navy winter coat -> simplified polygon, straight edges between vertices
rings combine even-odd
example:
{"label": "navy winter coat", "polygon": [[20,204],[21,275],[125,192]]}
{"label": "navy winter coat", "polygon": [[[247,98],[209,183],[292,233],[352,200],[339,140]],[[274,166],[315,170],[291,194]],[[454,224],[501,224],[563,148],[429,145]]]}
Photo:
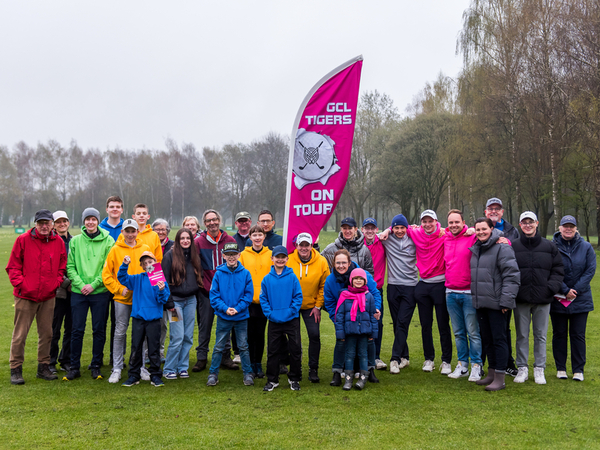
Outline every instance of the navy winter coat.
{"label": "navy winter coat", "polygon": [[378,323],[374,316],[376,312],[375,301],[370,292],[366,292],[365,297],[365,311],[362,311],[358,308],[355,322],[351,320],[351,310],[353,303],[353,299],[348,298],[340,305],[336,314],[334,308],[335,319],[336,339],[345,339],[346,335],[354,334],[355,335],[367,335],[373,338],[377,338],[378,334]]}

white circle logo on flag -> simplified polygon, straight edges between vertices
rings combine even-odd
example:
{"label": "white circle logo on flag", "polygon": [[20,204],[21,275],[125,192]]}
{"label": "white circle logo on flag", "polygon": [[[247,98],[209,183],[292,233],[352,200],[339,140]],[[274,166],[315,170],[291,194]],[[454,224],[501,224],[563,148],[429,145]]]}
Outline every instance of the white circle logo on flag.
{"label": "white circle logo on flag", "polygon": [[338,158],[335,157],[334,147],[335,142],[329,137],[315,132],[308,132],[303,129],[298,130],[295,146],[293,169],[295,174],[310,182],[318,181],[327,174]]}

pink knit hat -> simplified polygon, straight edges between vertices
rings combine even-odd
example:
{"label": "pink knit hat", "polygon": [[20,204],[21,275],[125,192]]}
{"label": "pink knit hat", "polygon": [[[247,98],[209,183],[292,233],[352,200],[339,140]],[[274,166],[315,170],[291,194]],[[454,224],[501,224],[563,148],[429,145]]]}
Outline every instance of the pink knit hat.
{"label": "pink knit hat", "polygon": [[352,285],[352,282],[355,277],[359,277],[364,279],[366,284],[367,278],[366,272],[363,269],[359,268],[355,268],[351,273],[350,278],[350,282]]}

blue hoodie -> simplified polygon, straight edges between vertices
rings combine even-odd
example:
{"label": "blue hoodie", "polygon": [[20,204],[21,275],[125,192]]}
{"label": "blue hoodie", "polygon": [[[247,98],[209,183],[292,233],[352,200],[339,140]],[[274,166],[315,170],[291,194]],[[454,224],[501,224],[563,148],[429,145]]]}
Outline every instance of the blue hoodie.
{"label": "blue hoodie", "polygon": [[[331,320],[335,323],[335,312],[339,296],[342,290],[346,290],[348,288],[349,282],[343,285],[336,278],[336,271],[335,270],[326,278],[324,289],[324,306],[329,315]],[[382,310],[382,302],[381,295],[378,289],[375,280],[369,272],[366,272],[367,278],[367,287],[369,292],[373,295],[375,302],[375,308],[380,311]],[[354,262],[352,261],[347,273],[351,273],[355,268],[361,268]]]}
{"label": "blue hoodie", "polygon": [[303,298],[300,282],[292,269],[286,266],[280,275],[277,274],[274,265],[264,278],[261,284],[260,303],[264,314],[269,321],[276,323],[284,323],[298,317]]}
{"label": "blue hoodie", "polygon": [[[212,280],[211,288],[209,293],[210,303],[216,314],[223,319],[234,321],[246,320],[249,316],[248,306],[252,302],[254,291],[250,272],[239,262],[233,273],[224,263],[218,266]],[[239,312],[233,316],[227,315],[226,310],[231,307]]]}
{"label": "blue hoodie", "polygon": [[118,238],[121,233],[124,220],[125,219],[121,218],[119,224],[115,227],[114,227],[108,223],[108,217],[106,217],[98,226],[109,232],[110,236],[113,238],[116,243],[118,239]]}
{"label": "blue hoodie", "polygon": [[160,319],[163,317],[163,305],[169,300],[170,292],[167,282],[162,292],[157,286],[152,286],[146,272],[135,275],[130,275],[127,273],[128,265],[123,263],[120,267],[117,276],[119,282],[128,289],[133,292],[131,317],[148,321]]}

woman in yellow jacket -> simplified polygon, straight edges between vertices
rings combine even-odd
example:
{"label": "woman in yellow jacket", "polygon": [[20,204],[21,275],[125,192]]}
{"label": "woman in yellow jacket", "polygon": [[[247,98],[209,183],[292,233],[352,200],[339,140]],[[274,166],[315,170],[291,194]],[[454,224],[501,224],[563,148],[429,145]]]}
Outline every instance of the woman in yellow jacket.
{"label": "woman in yellow jacket", "polygon": [[295,244],[296,250],[289,257],[287,266],[291,268],[299,279],[303,295],[303,301],[300,312],[306,327],[309,340],[309,380],[313,383],[319,383],[318,370],[321,344],[320,339],[320,331],[321,309],[324,304],[324,289],[325,281],[330,272],[327,260],[312,247],[313,241],[310,233],[301,233],[297,236]]}
{"label": "woman in yellow jacket", "polygon": [[249,237],[252,243],[252,247],[245,247],[240,257],[240,262],[251,274],[254,290],[253,302],[249,305],[248,334],[248,344],[252,369],[256,378],[264,378],[265,375],[262,368],[262,360],[264,352],[265,342],[265,332],[267,319],[263,313],[260,303],[259,298],[261,290],[261,284],[264,277],[270,272],[272,264],[272,251],[263,245],[266,235],[262,227],[258,225],[254,225],[249,232]]}

